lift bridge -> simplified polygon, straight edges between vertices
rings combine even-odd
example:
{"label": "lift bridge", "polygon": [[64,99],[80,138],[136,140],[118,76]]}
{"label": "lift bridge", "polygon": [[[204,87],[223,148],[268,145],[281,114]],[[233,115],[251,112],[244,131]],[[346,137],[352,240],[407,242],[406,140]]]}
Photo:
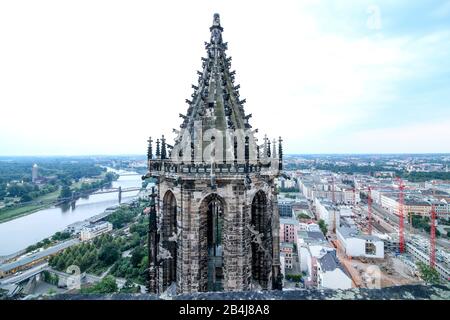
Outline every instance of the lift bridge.
{"label": "lift bridge", "polygon": [[109,193],[113,193],[117,192],[118,194],[119,204],[121,201],[123,192],[124,193],[138,191],[142,190],[141,189],[141,187],[133,187],[123,188],[119,186],[118,188],[114,188],[102,189],[89,194],[89,195],[104,194]]}
{"label": "lift bridge", "polygon": [[[69,200],[73,200],[79,197],[86,196],[101,194],[114,193],[118,193],[118,200],[120,204],[121,202],[123,193],[139,191],[141,190],[141,187],[131,187],[123,188],[120,186],[116,188],[103,188],[103,186],[102,187],[102,188],[93,192],[90,190],[84,191],[86,192],[76,193],[78,192],[73,193],[71,199],[59,199],[65,201]],[[137,176],[140,174],[136,173],[123,173],[125,174],[120,174],[120,177],[133,176]],[[107,184],[104,185],[105,187]]]}
{"label": "lift bridge", "polygon": [[[105,183],[105,184],[97,188],[86,190],[75,192],[77,191],[73,191],[71,195],[67,197],[48,200],[34,200],[22,203],[22,206],[31,204],[36,205],[57,205],[68,202],[72,202],[79,198],[86,197],[91,195],[113,193],[118,193],[118,199],[120,204],[122,198],[122,194],[125,193],[139,191],[143,188],[139,187],[129,187],[123,188],[119,186],[115,188],[108,187],[109,183]],[[140,174],[135,173],[127,173],[119,175],[122,177],[125,176],[136,176]]]}

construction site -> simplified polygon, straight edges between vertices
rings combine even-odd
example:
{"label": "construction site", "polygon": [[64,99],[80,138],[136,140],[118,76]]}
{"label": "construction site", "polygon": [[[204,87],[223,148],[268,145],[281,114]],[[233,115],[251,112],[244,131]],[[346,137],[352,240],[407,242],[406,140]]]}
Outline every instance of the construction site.
{"label": "construction site", "polygon": [[[326,244],[321,244],[328,251],[334,249],[342,270],[352,280],[352,287],[365,288],[383,288],[392,286],[420,284],[426,282],[421,275],[419,265],[437,273],[441,283],[448,284],[450,277],[450,262],[449,241],[444,237],[437,237],[438,220],[448,219],[448,211],[444,217],[437,212],[435,202],[430,201],[428,216],[421,213],[430,219],[430,232],[425,232],[414,227],[412,222],[414,214],[411,210],[411,195],[420,192],[417,187],[398,178],[393,178],[388,182],[384,181],[380,182],[368,176],[354,177],[349,184],[349,177],[324,171],[296,174],[301,194],[308,200],[316,221],[324,221],[327,226],[326,239],[330,245],[328,249]],[[390,207],[381,202],[380,198],[388,184],[390,191],[389,196],[395,198],[396,206]],[[432,195],[436,194],[433,187]],[[321,286],[312,282],[314,286]]]}

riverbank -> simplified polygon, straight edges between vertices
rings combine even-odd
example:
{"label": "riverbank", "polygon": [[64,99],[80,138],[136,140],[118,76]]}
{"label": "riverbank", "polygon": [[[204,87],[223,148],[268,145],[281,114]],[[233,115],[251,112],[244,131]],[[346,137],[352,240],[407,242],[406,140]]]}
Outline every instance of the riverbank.
{"label": "riverbank", "polygon": [[[58,231],[63,231],[70,225],[103,213],[107,209],[120,204],[117,192],[110,192],[104,193],[100,192],[91,194],[86,197],[82,197],[66,205],[52,206],[48,208],[38,210],[32,214],[29,214],[0,224],[0,256],[8,256],[22,249],[26,248],[54,235]],[[138,188],[142,187],[142,181],[140,175],[130,175],[135,172],[126,171],[117,172],[122,176],[116,181],[112,182],[111,188],[117,190],[120,186],[122,190],[135,189],[137,191],[125,191],[121,198],[121,203],[127,203],[137,196],[139,192]]]}
{"label": "riverbank", "polygon": [[35,203],[28,204],[16,207],[11,208],[7,208],[0,209],[0,223],[2,223],[18,218],[31,214],[43,209],[49,208],[54,205],[60,194],[60,190],[42,196],[38,198],[34,201]]}
{"label": "riverbank", "polygon": [[[61,188],[56,191],[42,196],[37,198],[29,204],[21,205],[14,207],[8,208],[4,208],[0,209],[0,224],[6,222],[22,217],[32,214],[41,210],[51,208],[51,207],[59,204],[58,200],[61,194]],[[97,183],[105,182],[106,172],[97,178],[91,180],[94,180],[88,183],[80,181],[71,184],[70,189],[75,192],[82,192],[85,190],[89,190],[91,194],[100,189],[101,189],[102,185],[97,187]],[[110,181],[116,181],[120,175],[119,174]]]}
{"label": "riverbank", "polygon": [[[103,219],[108,220],[109,215],[116,214],[122,210],[136,211],[133,215],[133,219],[137,217],[142,211],[143,207],[136,210],[136,206],[142,205],[140,200],[146,191],[141,191],[134,199],[128,203],[108,208],[103,212],[84,220],[80,221],[68,226],[64,231],[57,231],[54,235],[15,253],[7,256],[0,257],[0,278],[18,271],[27,269],[32,266],[45,260],[54,255],[58,252],[81,243],[79,237],[81,229],[85,226]],[[127,226],[117,227],[114,230],[115,234]],[[117,222],[112,221],[113,225]],[[73,228],[74,224],[77,227]]]}

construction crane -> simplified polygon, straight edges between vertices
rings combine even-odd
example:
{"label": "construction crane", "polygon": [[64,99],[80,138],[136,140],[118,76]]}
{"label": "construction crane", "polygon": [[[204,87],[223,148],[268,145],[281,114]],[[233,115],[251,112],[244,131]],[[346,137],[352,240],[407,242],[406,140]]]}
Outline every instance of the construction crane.
{"label": "construction crane", "polygon": [[397,181],[399,186],[399,234],[399,250],[400,254],[404,253],[405,247],[404,226],[404,192],[405,186],[401,178],[397,177]]}

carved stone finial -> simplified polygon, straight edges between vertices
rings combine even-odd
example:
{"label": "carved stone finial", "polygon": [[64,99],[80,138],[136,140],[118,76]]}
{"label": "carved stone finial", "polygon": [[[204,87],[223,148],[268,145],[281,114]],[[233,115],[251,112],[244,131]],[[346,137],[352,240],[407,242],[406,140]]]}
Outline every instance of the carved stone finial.
{"label": "carved stone finial", "polygon": [[161,159],[167,159],[166,140],[166,138],[165,140],[164,135],[162,135],[161,142]]}
{"label": "carved stone finial", "polygon": [[157,139],[156,144],[156,157],[159,159],[161,155],[160,148],[160,141],[161,140]]}
{"label": "carved stone finial", "polygon": [[217,13],[215,13],[213,17],[213,26],[220,26],[220,15]]}
{"label": "carved stone finial", "polygon": [[148,141],[147,139],[148,144],[147,155],[147,159],[150,160],[154,157],[153,156],[152,143],[153,141],[151,137],[149,137]]}
{"label": "carved stone finial", "polygon": [[[207,44],[206,49],[209,49],[212,45],[216,46],[221,45],[222,49],[226,50],[226,46],[223,45],[222,40],[221,31],[222,33],[223,29],[220,25],[220,17],[218,13],[214,14],[213,24],[210,28],[211,34],[211,40],[209,44]],[[211,51],[210,54],[212,53]]]}

